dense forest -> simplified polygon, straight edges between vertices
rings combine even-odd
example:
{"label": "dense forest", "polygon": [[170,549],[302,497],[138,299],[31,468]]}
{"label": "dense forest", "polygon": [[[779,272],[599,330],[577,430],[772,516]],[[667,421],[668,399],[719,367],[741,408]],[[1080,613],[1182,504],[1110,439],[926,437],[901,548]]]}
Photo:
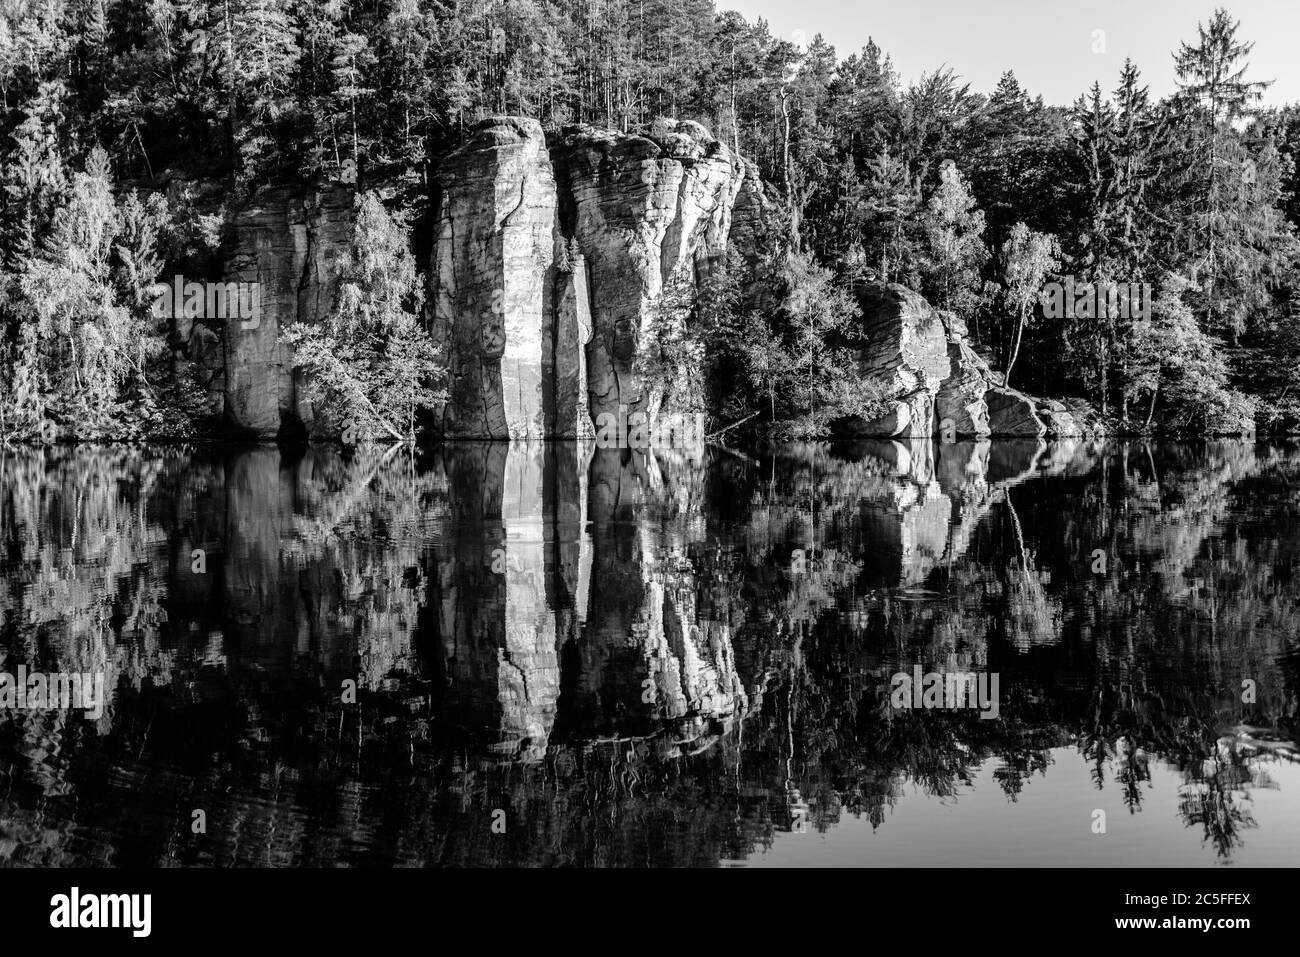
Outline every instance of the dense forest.
{"label": "dense forest", "polygon": [[[635,132],[659,117],[696,120],[761,169],[781,216],[768,259],[723,270],[672,347],[697,350],[712,373],[710,403],[718,418],[809,435],[872,399],[870,383],[855,382],[838,355],[858,313],[853,290],[864,281],[900,282],[965,320],[977,349],[1009,383],[1089,399],[1114,427],[1134,431],[1290,431],[1300,422],[1296,167],[1300,106],[1264,107],[1267,79],[1252,76],[1247,32],[1224,10],[1196,26],[1166,64],[1124,64],[1107,88],[1097,83],[1069,106],[1046,104],[1007,70],[995,89],[982,93],[942,67],[907,84],[870,39],[860,51],[837,51],[820,36],[800,46],[705,0],[148,0],[0,0],[0,441],[194,435],[203,431],[193,384],[169,347],[167,323],[151,311],[158,280],[180,264],[200,272],[217,259],[233,210],[271,184],[345,182],[374,197],[356,238],[390,254],[358,255],[340,321],[357,347],[340,359],[320,337],[304,362],[367,388],[394,381],[394,367],[431,385],[408,390],[406,411],[436,398],[436,361],[418,339],[419,284],[414,277],[430,246],[430,185],[440,161],[486,115],[534,116],[550,131],[575,122]],[[1074,284],[1148,283],[1151,308],[1132,315],[1049,317],[1041,302],[1045,285],[1069,278]],[[1154,101],[1141,71],[1175,72],[1178,93]]]}

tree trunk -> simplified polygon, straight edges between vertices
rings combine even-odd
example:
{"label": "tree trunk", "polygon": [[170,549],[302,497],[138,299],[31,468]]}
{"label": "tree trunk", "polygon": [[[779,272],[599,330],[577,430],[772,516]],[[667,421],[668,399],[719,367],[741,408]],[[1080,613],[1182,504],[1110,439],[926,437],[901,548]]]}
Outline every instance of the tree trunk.
{"label": "tree trunk", "polygon": [[730,103],[733,128],[733,151],[736,156],[740,156],[739,127],[736,102],[735,46],[733,39],[730,50],[731,69],[730,86]]}
{"label": "tree trunk", "polygon": [[237,169],[239,165],[235,85],[235,65],[233,49],[233,36],[229,4],[228,0],[223,5],[223,13],[225,32],[225,43],[227,59],[227,67],[229,71],[227,97],[227,125],[229,137],[229,146],[233,163]]}
{"label": "tree trunk", "polygon": [[1012,352],[1004,376],[1004,386],[1010,387],[1010,374],[1018,356],[1025,321],[1024,312],[1024,308],[1022,307],[1018,316],[1017,329]]}
{"label": "tree trunk", "polygon": [[799,216],[794,191],[794,183],[790,161],[790,146],[791,130],[789,100],[789,92],[784,86],[781,90],[781,110],[783,122],[782,164],[788,211],[790,222],[790,237],[794,248],[799,249]]}
{"label": "tree trunk", "polygon": [[1100,398],[1101,412],[1103,417],[1108,417],[1108,378],[1107,374],[1108,356],[1108,351],[1104,342],[1101,352],[1100,387]]}

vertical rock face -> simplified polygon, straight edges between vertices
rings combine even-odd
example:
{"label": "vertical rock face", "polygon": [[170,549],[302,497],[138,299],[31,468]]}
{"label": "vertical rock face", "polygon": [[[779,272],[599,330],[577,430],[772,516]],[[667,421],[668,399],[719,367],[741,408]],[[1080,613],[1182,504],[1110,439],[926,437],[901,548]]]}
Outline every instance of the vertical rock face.
{"label": "vertical rock face", "polygon": [[966,325],[959,318],[949,313],[944,313],[944,319],[948,340],[948,351],[951,373],[942,383],[936,396],[935,413],[939,433],[950,431],[964,437],[986,438],[991,432],[986,395],[989,385],[989,372],[984,362],[966,341]]}
{"label": "vertical rock face", "polygon": [[654,358],[646,354],[664,326],[681,320],[685,304],[712,263],[725,252],[732,210],[746,173],[739,159],[697,123],[660,121],[646,137],[578,127],[566,128],[551,148],[560,184],[562,228],[584,255],[590,283],[592,337],[586,353],[590,414],[616,413],[621,405],[656,414],[667,392],[685,393],[690,384],[674,380],[674,373],[653,368]]}
{"label": "vertical rock face", "polygon": [[303,196],[298,190],[287,188],[266,191],[236,217],[232,252],[227,262],[226,282],[257,283],[258,313],[251,321],[228,316],[223,323],[225,362],[225,416],[235,431],[266,439],[286,432],[312,432],[314,415],[295,374],[288,348],[279,340],[283,331],[295,322],[322,322],[332,307],[337,289],[340,262],[350,243],[353,225],[353,190],[340,186]]}
{"label": "vertical rock face", "polygon": [[860,293],[863,321],[862,331],[866,344],[861,356],[861,372],[883,382],[892,397],[890,410],[874,421],[854,425],[854,431],[864,435],[907,438],[928,437],[934,433],[935,397],[942,383],[950,377],[949,341],[942,315],[918,295],[898,284],[866,286]]}
{"label": "vertical rock face", "polygon": [[740,163],[743,174],[732,209],[732,219],[729,240],[750,265],[754,265],[764,250],[772,248],[780,242],[777,205],[768,195],[757,165],[751,161],[741,158]]}
{"label": "vertical rock face", "polygon": [[700,395],[694,364],[661,360],[653,345],[686,318],[702,279],[726,250],[734,208],[740,211],[739,243],[756,244],[772,212],[754,167],[741,161],[697,123],[660,121],[644,136],[573,126],[546,139],[536,121],[497,116],[481,123],[464,146],[447,157],[439,172],[438,226],[430,278],[430,328],[449,365],[448,400],[437,416],[443,437],[488,439],[586,436],[595,417],[621,409],[657,413],[666,402],[685,412]]}
{"label": "vertical rock face", "polygon": [[541,127],[535,120],[497,116],[479,125],[465,145],[448,156],[440,171],[441,188],[431,281],[431,332],[443,348],[448,371],[449,400],[440,412],[441,430],[445,436],[488,439],[539,438],[547,433],[543,382],[553,376],[555,340],[549,299],[554,271],[555,180]]}
{"label": "vertical rock face", "polygon": [[188,369],[205,396],[205,413],[216,419],[224,418],[226,395],[225,368],[225,356],[222,333],[224,320],[203,321],[185,317],[182,311],[173,316],[170,341],[173,352],[173,360],[178,372]]}
{"label": "vertical rock face", "polygon": [[[485,121],[441,164],[426,321],[447,368],[447,401],[433,415],[443,438],[516,439],[589,437],[597,415],[627,411],[697,411],[699,364],[659,355],[656,348],[688,314],[701,283],[732,240],[749,260],[770,240],[774,211],[754,164],[743,161],[696,123],[660,121],[644,136],[574,126],[547,139],[536,120],[496,116]],[[260,311],[256,322],[226,321],[220,325],[219,360],[208,378],[233,432],[265,439],[287,434],[319,434],[320,428],[281,336],[293,322],[320,322],[334,305],[341,259],[346,254],[354,221],[352,189],[340,187],[307,195],[290,187],[267,190],[237,216],[224,281],[258,283]],[[199,361],[205,344],[180,336],[190,361]]]}
{"label": "vertical rock face", "polygon": [[[752,265],[779,240],[779,218],[756,170],[694,122],[659,121],[644,136],[572,126],[548,138],[536,120],[498,116],[482,122],[440,168],[426,320],[447,368],[447,399],[433,415],[441,438],[494,439],[589,438],[601,414],[696,412],[703,392],[701,363],[672,351],[704,282],[730,244]],[[294,322],[319,323],[332,309],[354,222],[352,188],[338,186],[322,192],[268,189],[237,216],[225,281],[258,284],[260,311],[252,323],[239,317],[177,329],[178,361],[193,362],[233,431],[260,438],[323,434],[281,334]],[[888,407],[874,420],[836,423],[841,433],[904,440],[950,434],[956,437],[1068,437],[1097,432],[1099,423],[1064,405],[1039,400],[1009,388],[970,345],[964,323],[899,284],[867,284],[858,293],[863,312],[858,372],[885,387]]]}

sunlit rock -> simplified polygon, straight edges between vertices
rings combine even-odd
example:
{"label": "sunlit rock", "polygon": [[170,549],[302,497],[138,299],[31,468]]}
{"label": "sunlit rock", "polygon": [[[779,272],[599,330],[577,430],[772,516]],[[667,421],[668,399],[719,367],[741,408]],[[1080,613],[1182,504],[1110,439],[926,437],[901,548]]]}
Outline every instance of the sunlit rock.
{"label": "sunlit rock", "polygon": [[541,127],[536,120],[514,117],[494,117],[483,122],[440,166],[441,198],[437,213],[437,231],[430,281],[430,331],[444,352],[449,399],[439,413],[440,432],[447,437],[492,439],[541,437],[547,433],[543,382],[554,377],[555,344],[547,320],[552,314],[549,299],[553,268],[556,203],[555,180]]}

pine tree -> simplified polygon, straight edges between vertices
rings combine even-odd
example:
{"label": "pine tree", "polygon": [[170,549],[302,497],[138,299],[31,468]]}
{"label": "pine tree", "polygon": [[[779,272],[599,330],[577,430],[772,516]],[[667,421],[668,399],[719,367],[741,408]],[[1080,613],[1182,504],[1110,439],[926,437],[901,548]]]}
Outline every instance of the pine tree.
{"label": "pine tree", "polygon": [[1239,25],[1223,8],[1217,8],[1208,26],[1199,23],[1197,45],[1183,43],[1174,58],[1182,105],[1198,131],[1189,144],[1200,154],[1191,184],[1196,197],[1191,210],[1197,253],[1196,274],[1203,277],[1209,323],[1236,336],[1242,329],[1230,299],[1220,294],[1219,285],[1228,270],[1222,260],[1236,257],[1222,247],[1233,240],[1225,235],[1231,228],[1230,221],[1238,212],[1233,206],[1234,181],[1241,176],[1240,153],[1231,146],[1235,140],[1234,121],[1250,116],[1271,81],[1250,81],[1245,78],[1249,65],[1245,60],[1255,45],[1237,40]]}

